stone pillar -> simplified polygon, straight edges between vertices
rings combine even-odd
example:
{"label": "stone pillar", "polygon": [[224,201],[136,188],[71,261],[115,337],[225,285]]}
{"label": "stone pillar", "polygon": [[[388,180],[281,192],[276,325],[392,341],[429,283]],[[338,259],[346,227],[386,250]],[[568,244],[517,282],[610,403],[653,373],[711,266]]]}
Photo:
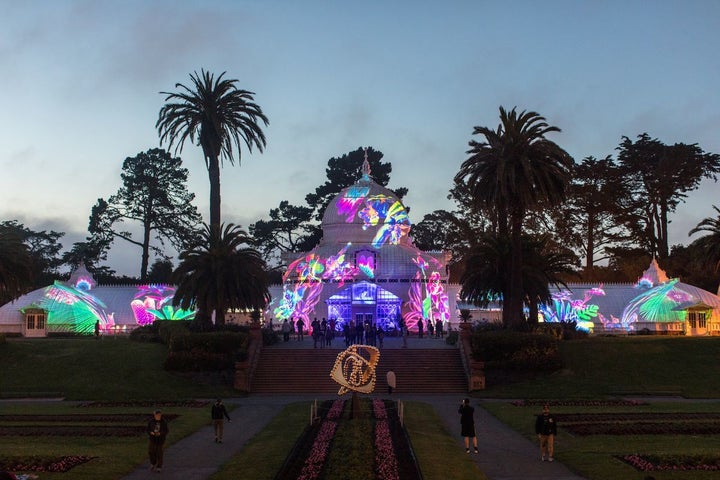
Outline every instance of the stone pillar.
{"label": "stone pillar", "polygon": [[254,322],[249,325],[250,329],[249,333],[248,350],[248,354],[247,359],[235,363],[235,372],[233,385],[235,389],[244,392],[249,393],[251,389],[251,383],[255,368],[259,359],[260,353],[262,346],[262,334],[260,324]]}
{"label": "stone pillar", "polygon": [[485,390],[484,362],[474,360],[472,356],[471,335],[472,337],[472,325],[468,322],[461,322],[459,325],[460,331],[459,335],[462,346],[462,351],[465,356],[465,361],[468,368],[468,373],[469,377],[468,382],[468,391]]}

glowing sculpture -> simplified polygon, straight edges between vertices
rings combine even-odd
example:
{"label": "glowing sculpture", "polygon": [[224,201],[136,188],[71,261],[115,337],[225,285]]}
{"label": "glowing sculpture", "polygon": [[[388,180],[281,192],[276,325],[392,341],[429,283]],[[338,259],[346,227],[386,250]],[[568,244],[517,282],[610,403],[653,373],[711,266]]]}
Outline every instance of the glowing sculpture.
{"label": "glowing sculpture", "polygon": [[337,395],[342,395],[350,391],[354,391],[362,393],[370,393],[374,391],[376,380],[376,366],[379,360],[380,354],[379,350],[375,347],[366,345],[352,345],[344,351],[339,353],[330,374],[331,378],[341,386]]}

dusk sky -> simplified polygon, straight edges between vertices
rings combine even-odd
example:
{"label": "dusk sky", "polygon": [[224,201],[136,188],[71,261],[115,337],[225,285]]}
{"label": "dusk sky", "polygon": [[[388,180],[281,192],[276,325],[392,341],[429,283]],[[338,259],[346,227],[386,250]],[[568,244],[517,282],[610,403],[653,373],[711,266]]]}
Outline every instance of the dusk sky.
{"label": "dusk sky", "polygon": [[[66,249],[85,237],[91,208],[99,197],[107,198],[120,188],[122,160],[160,145],[155,125],[164,97],[159,91],[176,91],[175,83],[191,84],[189,74],[202,68],[238,81],[237,87],[250,90],[270,121],[265,153],[243,151],[240,167],[227,164],[221,173],[222,219],[246,228],[284,200],[303,205],[305,195],[324,182],[328,159],[368,145],[381,151],[394,168],[389,186],[410,188],[405,200],[413,223],[435,209],[453,207],[446,197],[477,125],[497,127],[499,106],[537,111],[563,132],[549,136],[576,159],[614,155],[623,135],[633,139],[643,131],[665,143],[696,143],[706,152],[720,153],[720,4],[717,0],[659,1],[288,1],[0,0],[0,85],[2,112],[0,119],[0,220],[17,220],[34,230],[51,229],[67,233],[62,242]],[[671,218],[671,244],[689,243],[688,231],[705,217],[714,217],[713,204],[720,206],[719,185],[707,180]],[[180,155],[190,172],[189,188],[201,213],[208,219],[208,179],[200,147],[187,143]],[[139,275],[140,250],[118,239],[111,252],[109,265],[121,274]]]}

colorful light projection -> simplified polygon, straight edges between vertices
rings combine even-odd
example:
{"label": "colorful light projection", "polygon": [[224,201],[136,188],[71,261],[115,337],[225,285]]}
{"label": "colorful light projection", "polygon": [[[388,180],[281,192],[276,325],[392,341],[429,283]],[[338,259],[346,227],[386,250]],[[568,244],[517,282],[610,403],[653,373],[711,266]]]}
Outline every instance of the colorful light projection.
{"label": "colorful light projection", "polygon": [[[322,292],[324,281],[337,281],[341,287],[344,282],[357,276],[359,270],[352,263],[345,260],[346,254],[352,243],[347,243],[338,253],[325,259],[313,252],[292,262],[288,267],[283,279],[283,296],[278,307],[273,310],[276,317],[280,320],[292,318],[301,318],[308,325],[309,320]],[[288,281],[292,278],[292,284]]]}
{"label": "colorful light projection", "polygon": [[588,289],[581,300],[572,298],[572,292],[565,290],[551,294],[553,302],[551,305],[543,304],[539,304],[539,312],[542,314],[544,321],[549,323],[558,322],[565,323],[576,322],[576,329],[589,332],[592,332],[595,324],[594,319],[600,320],[604,325],[606,322],[599,310],[599,306],[595,304],[589,303],[593,296],[606,296],[601,284],[599,287]]}
{"label": "colorful light projection", "polygon": [[633,299],[628,305],[623,312],[622,323],[626,325],[632,326],[637,322],[660,322],[665,323],[680,322],[684,322],[686,318],[686,312],[683,310],[676,310],[676,307],[683,303],[694,301],[694,297],[688,293],[677,288],[678,279],[674,279],[650,289],[642,293]]}
{"label": "colorful light projection", "polygon": [[345,216],[345,222],[350,223],[353,221],[370,190],[369,187],[354,185],[347,189],[343,197],[338,200],[337,205],[337,213],[341,216]]}
{"label": "colorful light projection", "polygon": [[69,326],[75,333],[90,334],[94,333],[95,324],[99,320],[101,329],[107,329],[114,325],[113,314],[105,311],[106,305],[100,300],[86,290],[66,285],[56,281],[52,286],[47,287],[43,299],[38,306],[48,311],[48,326]]}
{"label": "colorful light projection", "polygon": [[369,278],[373,279],[375,275],[376,263],[375,253],[363,250],[356,252],[356,265],[359,270]]}
{"label": "colorful light projection", "polygon": [[376,227],[383,221],[372,241],[372,246],[377,249],[386,244],[398,244],[403,236],[406,236],[410,230],[410,222],[406,211],[400,202],[390,197],[383,195],[374,195],[366,199],[365,208],[359,211],[358,215],[363,221],[363,229],[366,230],[372,227]]}
{"label": "colorful light projection", "polygon": [[137,324],[141,326],[152,324],[156,320],[190,320],[194,317],[195,312],[191,310],[175,309],[172,303],[173,297],[175,293],[175,288],[170,286],[157,284],[138,286],[138,291],[135,295],[134,299],[131,303],[131,307]]}
{"label": "colorful light projection", "polygon": [[431,265],[420,253],[412,260],[418,268],[414,280],[408,292],[409,299],[405,306],[404,320],[408,329],[415,329],[421,319],[434,321],[438,319],[444,323],[450,319],[450,313],[448,297],[442,284],[440,275],[437,270],[442,266],[436,259],[429,257],[435,269],[428,274],[426,272],[431,269]]}

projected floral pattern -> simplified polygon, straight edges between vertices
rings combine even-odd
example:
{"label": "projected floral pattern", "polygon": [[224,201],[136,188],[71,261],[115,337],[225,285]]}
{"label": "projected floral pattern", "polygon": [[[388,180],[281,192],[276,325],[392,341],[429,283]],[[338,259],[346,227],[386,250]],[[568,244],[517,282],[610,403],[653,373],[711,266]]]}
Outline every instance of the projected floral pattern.
{"label": "projected floral pattern", "polygon": [[565,290],[558,292],[552,294],[553,304],[541,304],[538,309],[543,316],[545,322],[563,322],[565,323],[576,322],[577,329],[590,332],[593,330],[595,319],[602,322],[603,318],[600,312],[597,304],[590,303],[591,299],[596,296],[606,296],[601,284],[599,287],[590,289],[585,292],[582,299],[574,299],[573,294],[569,291]]}

